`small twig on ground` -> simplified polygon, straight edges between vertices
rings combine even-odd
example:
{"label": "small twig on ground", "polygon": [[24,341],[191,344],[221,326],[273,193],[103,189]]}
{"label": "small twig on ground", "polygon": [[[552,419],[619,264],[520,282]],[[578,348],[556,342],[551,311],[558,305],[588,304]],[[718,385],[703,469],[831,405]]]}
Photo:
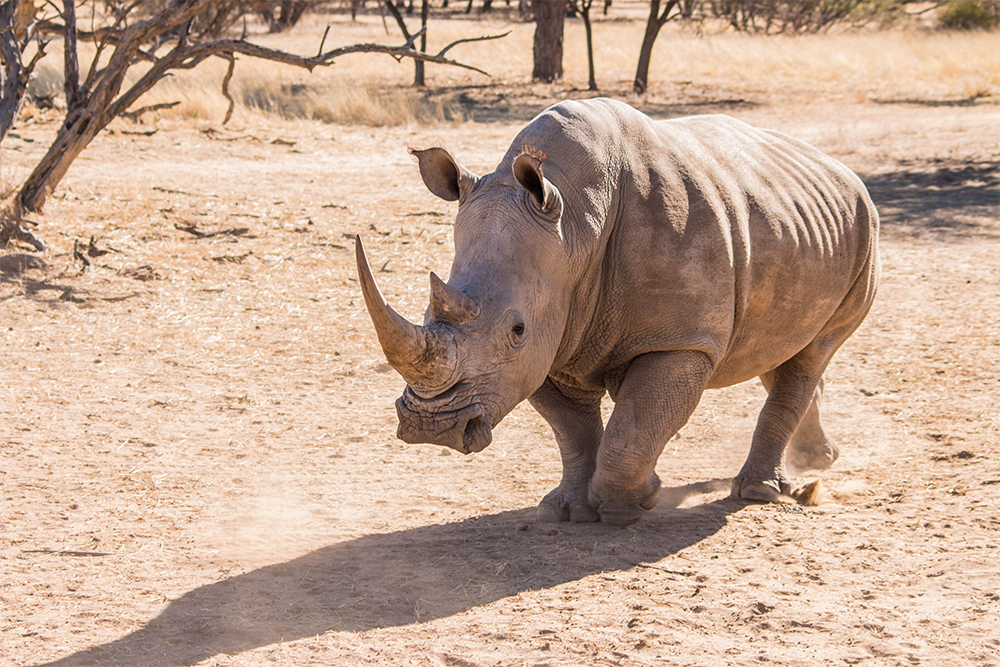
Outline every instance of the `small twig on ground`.
{"label": "small twig on ground", "polygon": [[74,242],[73,255],[74,259],[79,260],[82,264],[81,273],[93,265],[89,257],[81,250],[80,246],[79,239],[75,239]]}
{"label": "small twig on ground", "polygon": [[46,244],[38,237],[34,234],[15,222],[11,222],[5,230],[0,224],[0,248],[5,247],[10,240],[16,240],[27,244],[31,246],[36,250],[40,252],[47,250]]}
{"label": "small twig on ground", "polygon": [[78,557],[94,557],[115,555],[113,552],[78,551],[72,550],[37,549],[36,549],[31,549],[27,550],[22,550],[22,553],[37,553],[58,555]]}
{"label": "small twig on ground", "polygon": [[210,140],[231,142],[245,139],[249,139],[254,141],[261,142],[261,139],[253,135],[247,134],[231,137],[217,136],[221,133],[213,128],[208,128],[200,131]]}
{"label": "small twig on ground", "polygon": [[253,255],[253,251],[248,251],[239,255],[225,255],[212,257],[211,259],[216,262],[223,263],[233,263],[240,264],[249,257]]}
{"label": "small twig on ground", "polygon": [[117,253],[121,252],[109,246],[105,249],[99,248],[96,243],[95,237],[91,235],[87,250],[87,255],[90,257],[99,257],[112,252]]}
{"label": "small twig on ground", "polygon": [[137,297],[143,294],[140,292],[132,292],[134,293],[119,296],[107,297],[100,297],[100,301],[111,302],[111,303],[124,301],[131,298]]}
{"label": "small twig on ground", "polygon": [[656,570],[671,574],[683,576],[690,576],[694,575],[694,572],[672,570],[656,566],[640,563],[636,565],[637,567]]}
{"label": "small twig on ground", "polygon": [[243,236],[248,234],[251,229],[244,227],[222,229],[211,231],[205,231],[199,230],[195,224],[175,223],[174,227],[179,230],[189,233],[198,238],[209,238],[222,235]]}

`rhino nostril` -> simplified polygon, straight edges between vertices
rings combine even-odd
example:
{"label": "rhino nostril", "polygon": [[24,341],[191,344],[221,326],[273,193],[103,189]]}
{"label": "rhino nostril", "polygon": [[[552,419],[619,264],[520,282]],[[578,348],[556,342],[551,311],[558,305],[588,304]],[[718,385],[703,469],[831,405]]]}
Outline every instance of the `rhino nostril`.
{"label": "rhino nostril", "polygon": [[490,443],[492,439],[491,428],[488,421],[481,416],[475,416],[466,423],[463,434],[463,444],[466,453],[479,452],[486,448]]}
{"label": "rhino nostril", "polygon": [[475,432],[479,426],[479,422],[483,421],[481,417],[477,416],[469,420],[466,425],[464,431],[464,437],[467,441],[474,436]]}

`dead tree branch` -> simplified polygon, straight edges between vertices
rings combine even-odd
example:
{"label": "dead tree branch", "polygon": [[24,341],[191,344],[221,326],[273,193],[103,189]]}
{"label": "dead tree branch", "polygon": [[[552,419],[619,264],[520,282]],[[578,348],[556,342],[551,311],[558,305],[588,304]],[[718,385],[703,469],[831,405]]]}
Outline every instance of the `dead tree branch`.
{"label": "dead tree branch", "polygon": [[[161,8],[157,12],[135,21],[142,0],[113,5],[115,10],[107,26],[92,26],[89,32],[77,30],[75,0],[62,0],[61,20],[44,20],[39,25],[40,32],[63,34],[67,48],[65,57],[67,113],[55,140],[0,217],[0,246],[12,238],[24,240],[39,248],[41,241],[18,226],[23,215],[40,211],[48,197],[61,180],[73,161],[114,118],[129,113],[136,118],[151,107],[127,111],[148,91],[173,70],[192,69],[209,58],[222,57],[229,63],[222,85],[222,95],[230,102],[223,124],[229,120],[236,105],[229,89],[238,55],[304,68],[308,71],[331,65],[337,58],[356,53],[382,53],[400,60],[404,58],[461,68],[487,75],[484,70],[448,57],[447,53],[457,45],[500,38],[509,33],[456,40],[434,55],[413,47],[421,33],[410,35],[402,25],[405,42],[400,46],[381,44],[357,44],[324,50],[328,29],[315,56],[305,56],[255,44],[243,36],[237,39],[219,38],[205,19],[217,7],[214,0],[173,0],[168,3],[148,3]],[[81,84],[76,45],[81,39],[97,43],[97,53]],[[141,61],[150,63],[147,69],[126,88],[126,81],[131,68]],[[0,50],[15,47],[14,30],[0,34]],[[22,80],[23,76],[8,76],[4,84]],[[4,15],[0,12],[0,29],[10,24],[10,17],[3,23]],[[6,57],[4,50],[4,65],[21,61]],[[108,57],[101,57],[105,49],[113,49]],[[9,1],[0,7],[7,8],[18,3]],[[397,22],[402,19],[396,9]]]}
{"label": "dead tree branch", "polygon": [[146,113],[165,109],[169,109],[181,104],[181,101],[173,101],[175,102],[159,103],[141,107],[133,111],[124,112],[119,116],[135,122]]}
{"label": "dead tree branch", "polygon": [[75,0],[64,0],[63,18],[64,24],[64,72],[65,78],[64,87],[67,109],[75,109],[80,103],[80,79],[77,44],[77,37]]}
{"label": "dead tree branch", "polygon": [[229,87],[234,71],[235,65],[235,56],[232,54],[227,54],[226,57],[229,63],[227,71],[222,81],[222,93],[229,103],[222,125],[226,125],[229,121],[235,108],[235,101],[230,92]]}

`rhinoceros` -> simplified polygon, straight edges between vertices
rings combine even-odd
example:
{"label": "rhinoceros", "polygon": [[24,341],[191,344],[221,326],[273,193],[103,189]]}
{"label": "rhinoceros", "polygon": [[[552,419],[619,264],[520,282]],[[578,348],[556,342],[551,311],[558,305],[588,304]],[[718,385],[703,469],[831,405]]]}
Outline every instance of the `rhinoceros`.
{"label": "rhinoceros", "polygon": [[[661,483],[654,469],[666,442],[687,422],[705,390],[760,378],[768,394],[756,424],[747,460],[732,482],[732,498],[778,503],[791,491],[784,450],[801,467],[829,467],[839,452],[819,421],[823,374],[833,354],[858,327],[872,305],[880,272],[877,211],[861,180],[845,166],[799,140],[719,115],[654,120],[622,102],[598,99],[560,102],[541,113],[520,132],[493,173],[476,176],[442,148],[411,149],[429,192],[459,204],[454,229],[455,256],[447,282],[430,273],[430,303],[421,326],[409,322],[387,304],[373,277],[360,236],[355,243],[362,292],[384,354],[408,385],[396,403],[399,438],[408,443],[437,443],[468,454],[489,446],[493,428],[525,398],[551,426],[562,457],[562,481],[537,506],[540,520],[629,524],[654,506]],[[606,392],[615,404],[605,427],[599,409]]]}

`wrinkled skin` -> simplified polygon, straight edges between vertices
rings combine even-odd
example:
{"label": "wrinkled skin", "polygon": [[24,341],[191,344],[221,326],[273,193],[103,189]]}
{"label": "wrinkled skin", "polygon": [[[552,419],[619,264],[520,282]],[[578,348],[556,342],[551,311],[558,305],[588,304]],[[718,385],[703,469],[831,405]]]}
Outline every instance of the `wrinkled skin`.
{"label": "wrinkled skin", "polygon": [[[422,327],[404,322],[381,298],[358,240],[358,259],[366,300],[388,359],[409,383],[397,406],[400,439],[446,445],[468,454],[488,446],[494,425],[526,398],[552,426],[563,460],[562,482],[539,503],[541,520],[629,524],[655,504],[660,484],[653,468],[665,444],[687,421],[705,390],[759,377],[768,392],[744,466],[732,482],[732,497],[774,503],[791,491],[785,459],[798,469],[829,467],[839,454],[820,422],[822,375],[833,354],[860,324],[872,304],[879,275],[878,216],[864,185],[846,167],[799,141],[718,115],[656,122],[621,102],[600,100],[561,102],[541,114],[520,133],[494,173],[480,177],[470,173],[441,148],[415,152],[425,184],[436,195],[459,204],[455,228],[456,255],[447,284],[432,275],[431,305]],[[609,392],[616,405],[606,426],[601,422],[600,401]]]}

